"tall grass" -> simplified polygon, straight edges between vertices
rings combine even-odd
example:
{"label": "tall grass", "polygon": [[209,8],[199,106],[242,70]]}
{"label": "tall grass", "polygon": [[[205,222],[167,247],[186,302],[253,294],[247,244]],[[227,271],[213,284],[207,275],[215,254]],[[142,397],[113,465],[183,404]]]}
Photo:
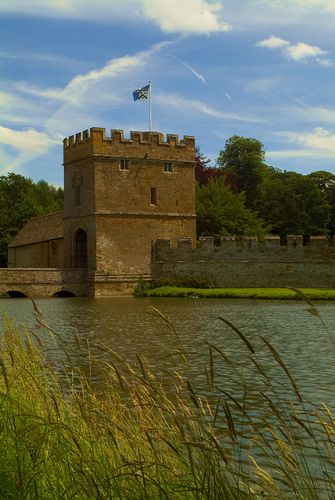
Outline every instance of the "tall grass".
{"label": "tall grass", "polygon": [[[325,404],[318,407],[306,402],[286,364],[274,346],[266,338],[260,338],[263,355],[238,328],[222,318],[223,327],[231,329],[238,337],[245,354],[243,365],[238,364],[215,345],[208,344],[207,388],[199,390],[187,376],[187,360],[180,350],[181,371],[159,375],[151,370],[148,363],[139,356],[137,364],[130,364],[115,353],[104,347],[109,359],[105,366],[103,383],[97,392],[89,377],[72,368],[65,376],[54,365],[49,355],[52,344],[41,341],[34,331],[19,331],[8,320],[0,339],[0,498],[9,499],[196,499],[293,498],[306,499],[335,497],[334,453],[335,437],[335,416]],[[222,366],[228,366],[237,388],[233,392],[217,381]],[[283,376],[273,377],[264,362],[264,352]],[[65,345],[59,336],[53,336],[58,350]],[[36,315],[41,327],[47,328],[36,308]]]}

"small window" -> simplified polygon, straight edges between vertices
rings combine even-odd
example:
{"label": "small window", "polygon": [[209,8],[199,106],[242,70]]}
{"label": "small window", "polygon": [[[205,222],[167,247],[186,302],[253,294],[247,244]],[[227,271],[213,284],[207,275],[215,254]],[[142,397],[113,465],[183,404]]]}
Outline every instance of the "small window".
{"label": "small window", "polygon": [[150,203],[153,205],[156,205],[157,203],[157,192],[156,188],[151,188],[151,199]]}
{"label": "small window", "polygon": [[164,164],[163,171],[166,172],[173,172],[173,166],[171,162],[165,162]]}
{"label": "small window", "polygon": [[120,169],[123,170],[128,170],[130,165],[130,160],[128,159],[121,159],[120,162]]}

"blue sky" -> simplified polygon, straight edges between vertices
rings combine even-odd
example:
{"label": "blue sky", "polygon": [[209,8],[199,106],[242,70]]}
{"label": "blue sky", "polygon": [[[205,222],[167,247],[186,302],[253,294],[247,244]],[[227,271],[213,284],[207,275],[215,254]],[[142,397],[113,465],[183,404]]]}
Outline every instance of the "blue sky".
{"label": "blue sky", "polygon": [[334,100],[335,40],[335,0],[94,0],[0,0],[0,165],[1,175],[14,171],[38,180],[42,178],[57,185],[62,185],[62,138],[93,126],[121,129],[128,135],[130,130],[148,130],[147,101],[133,102],[132,91],[152,80],[153,108],[153,129],[161,132],[194,135],[201,150],[214,163],[227,138],[235,134],[260,139],[265,146],[267,163],[278,168],[305,173],[317,170],[325,170],[335,173],[335,104]]}

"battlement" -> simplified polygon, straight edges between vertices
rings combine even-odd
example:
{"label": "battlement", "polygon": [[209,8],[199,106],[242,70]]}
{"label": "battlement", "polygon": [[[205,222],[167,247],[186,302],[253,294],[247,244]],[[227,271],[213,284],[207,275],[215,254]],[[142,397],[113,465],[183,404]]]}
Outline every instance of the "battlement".
{"label": "battlement", "polygon": [[153,256],[156,261],[210,261],[235,262],[233,261],[268,262],[313,261],[335,260],[335,247],[332,241],[328,241],[325,237],[319,236],[312,236],[308,244],[303,246],[303,237],[300,235],[289,235],[287,239],[287,245],[280,245],[280,238],[275,236],[266,237],[263,241],[258,241],[256,237],[246,237],[241,240],[237,240],[234,236],[225,237],[221,237],[217,245],[213,237],[201,237],[195,245],[191,238],[185,238],[177,240],[176,246],[172,244],[171,240],[163,239],[156,240],[153,245]]}
{"label": "battlement", "polygon": [[165,139],[164,134],[159,132],[133,131],[130,132],[130,138],[125,138],[123,130],[112,129],[110,137],[106,137],[106,130],[103,128],[96,128],[94,127],[89,130],[85,130],[69,137],[64,139],[64,164],[79,160],[91,156],[105,156],[117,158],[122,157],[141,159],[139,158],[189,162],[194,162],[195,152],[195,138],[192,136],[185,136],[180,140],[177,134],[167,134]]}

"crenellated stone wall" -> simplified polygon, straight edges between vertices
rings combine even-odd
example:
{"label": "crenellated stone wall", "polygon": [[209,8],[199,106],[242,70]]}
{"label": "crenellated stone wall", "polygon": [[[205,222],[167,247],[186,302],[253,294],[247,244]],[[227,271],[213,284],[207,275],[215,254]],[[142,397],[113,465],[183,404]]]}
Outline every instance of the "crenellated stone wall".
{"label": "crenellated stone wall", "polygon": [[303,245],[302,236],[289,236],[287,245],[281,247],[279,237],[270,237],[259,243],[256,238],[245,238],[241,241],[236,241],[234,237],[222,237],[219,246],[215,246],[213,238],[200,238],[196,245],[188,238],[178,240],[177,245],[173,246],[169,240],[158,240],[153,244],[152,273],[153,279],[166,278],[179,279],[191,277],[205,278],[216,287],[284,287],[288,286],[306,288],[335,288],[335,246],[329,244],[324,237],[311,237],[309,245]]}

